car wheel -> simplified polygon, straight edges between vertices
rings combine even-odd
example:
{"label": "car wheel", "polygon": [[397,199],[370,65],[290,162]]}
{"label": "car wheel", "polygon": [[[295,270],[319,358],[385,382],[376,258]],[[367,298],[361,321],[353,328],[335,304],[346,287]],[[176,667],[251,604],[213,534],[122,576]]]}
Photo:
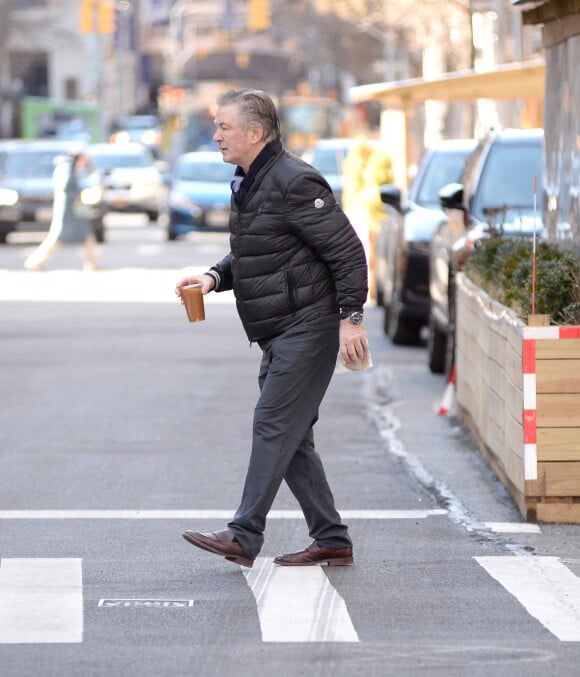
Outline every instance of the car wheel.
{"label": "car wheel", "polygon": [[445,372],[448,377],[455,363],[455,342],[456,320],[455,277],[454,276],[453,271],[450,270],[448,289],[448,306],[449,330],[446,345]]}
{"label": "car wheel", "polygon": [[0,244],[5,244],[7,240],[8,235],[11,231],[9,224],[0,224]]}
{"label": "car wheel", "polygon": [[105,242],[105,230],[104,225],[102,221],[97,222],[93,223],[93,231],[95,238],[98,243],[102,243]]}
{"label": "car wheel", "polygon": [[429,368],[432,373],[441,374],[445,372],[447,349],[447,335],[439,329],[430,315],[429,322],[428,351],[428,362]]}
{"label": "car wheel", "polygon": [[158,220],[159,216],[159,215],[158,211],[148,211],[147,214],[147,216],[150,222],[155,222]]}
{"label": "car wheel", "polygon": [[394,345],[418,345],[420,342],[420,325],[414,321],[402,318],[399,311],[397,301],[394,294],[391,298],[390,309],[388,319],[387,333],[390,337]]}
{"label": "car wheel", "polygon": [[383,330],[386,335],[389,335],[390,313],[390,306],[384,302],[383,298]]}
{"label": "car wheel", "polygon": [[380,306],[384,306],[384,297],[382,289],[380,285],[377,281],[375,284],[375,300],[377,305]]}
{"label": "car wheel", "polygon": [[453,367],[455,363],[455,335],[454,331],[449,334],[447,342],[444,372],[446,377],[450,377]]}

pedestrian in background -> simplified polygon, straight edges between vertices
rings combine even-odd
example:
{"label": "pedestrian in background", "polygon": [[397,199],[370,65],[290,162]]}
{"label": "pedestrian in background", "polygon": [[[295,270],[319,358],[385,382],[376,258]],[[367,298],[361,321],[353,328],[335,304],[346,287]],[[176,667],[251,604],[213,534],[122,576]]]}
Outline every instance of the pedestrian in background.
{"label": "pedestrian in background", "polygon": [[260,395],[254,412],[252,449],[240,506],[225,530],[209,533],[186,531],[182,536],[193,545],[250,568],[263,545],[266,518],[283,479],[301,506],[313,542],[303,550],[274,558],[280,565],[347,565],[353,562],[352,542],[335,506],[323,466],[314,444],[313,427],[318,418],[319,408],[336,366],[339,349],[346,366],[358,367],[369,355],[363,322],[363,305],[367,297],[367,265],[362,244],[337,202],[326,180],[308,164],[286,151],[282,145],[278,115],[272,99],[262,90],[238,89],[224,91],[219,98],[214,138],[225,161],[236,165],[230,216],[230,252],[205,274],[186,276],[175,285],[178,296],[185,285],[201,284],[203,294],[233,289],[240,318],[250,342],[257,342],[263,351],[259,374]]}
{"label": "pedestrian in background", "polygon": [[81,153],[72,153],[57,159],[53,173],[54,196],[52,221],[47,235],[37,249],[25,260],[24,267],[28,270],[41,270],[45,264],[54,254],[61,244],[81,244],[85,270],[93,270],[97,269],[96,256],[96,239],[91,228],[91,223],[85,207],[81,202],[82,182],[81,174],[86,162],[86,156]]}

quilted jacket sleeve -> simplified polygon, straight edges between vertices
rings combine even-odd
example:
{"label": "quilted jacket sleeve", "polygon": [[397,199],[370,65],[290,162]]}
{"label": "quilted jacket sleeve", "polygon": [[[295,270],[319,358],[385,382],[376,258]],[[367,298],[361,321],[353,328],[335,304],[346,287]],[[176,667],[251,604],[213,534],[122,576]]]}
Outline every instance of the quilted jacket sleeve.
{"label": "quilted jacket sleeve", "polygon": [[233,285],[232,276],[232,270],[231,266],[232,262],[232,254],[230,252],[218,263],[211,267],[210,271],[215,271],[219,276],[219,282],[214,291],[219,292],[228,291],[232,289]]}
{"label": "quilted jacket sleeve", "polygon": [[314,251],[319,258],[325,262],[329,269],[335,285],[338,305],[342,312],[349,312],[362,309],[368,293],[367,263],[363,245],[347,217],[335,200],[327,182],[315,172],[304,172],[288,185],[286,200],[287,207],[286,216],[287,222],[301,240]]}

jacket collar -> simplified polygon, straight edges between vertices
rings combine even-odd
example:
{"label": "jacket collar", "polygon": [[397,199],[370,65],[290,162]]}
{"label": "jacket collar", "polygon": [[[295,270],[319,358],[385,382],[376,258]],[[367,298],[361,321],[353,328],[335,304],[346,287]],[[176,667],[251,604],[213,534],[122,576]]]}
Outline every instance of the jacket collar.
{"label": "jacket collar", "polygon": [[282,149],[282,145],[281,141],[277,140],[268,143],[260,152],[251,164],[247,173],[239,166],[237,166],[231,186],[235,203],[239,206],[243,203],[244,199],[257,175],[270,159],[279,153]]}

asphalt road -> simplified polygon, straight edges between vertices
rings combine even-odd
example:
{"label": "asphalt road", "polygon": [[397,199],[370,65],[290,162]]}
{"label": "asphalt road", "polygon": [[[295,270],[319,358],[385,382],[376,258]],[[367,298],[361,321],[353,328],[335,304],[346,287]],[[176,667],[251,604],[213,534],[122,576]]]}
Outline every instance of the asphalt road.
{"label": "asphalt road", "polygon": [[208,296],[205,323],[189,324],[172,288],[184,270],[203,270],[226,252],[227,238],[221,234],[193,235],[185,240],[166,242],[162,229],[132,216],[112,218],[108,242],[100,247],[101,271],[80,273],[80,256],[74,248],[60,251],[44,273],[23,272],[22,263],[40,236],[21,234],[0,249],[0,368],[3,405],[0,409],[0,676],[220,676],[375,675],[496,676],[577,675],[580,656],[580,532],[578,526],[528,525],[482,459],[471,436],[453,417],[436,415],[447,384],[427,370],[425,348],[396,348],[381,334],[381,310],[370,306],[364,314],[375,366],[364,373],[335,375],[316,427],[316,440],[339,506],[355,542],[354,567],[273,568],[272,556],[304,547],[310,541],[295,501],[284,487],[274,505],[260,559],[250,571],[192,547],[180,537],[183,529],[221,529],[238,504],[249,451],[252,409],[257,395],[258,348],[249,346],[237,319],[231,294]]}

